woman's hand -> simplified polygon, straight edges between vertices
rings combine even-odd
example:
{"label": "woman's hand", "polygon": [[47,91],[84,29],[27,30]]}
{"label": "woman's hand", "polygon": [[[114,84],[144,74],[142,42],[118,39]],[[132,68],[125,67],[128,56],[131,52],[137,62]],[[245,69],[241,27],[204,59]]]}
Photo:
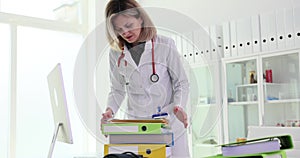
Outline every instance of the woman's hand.
{"label": "woman's hand", "polygon": [[[113,111],[109,108],[107,108],[105,113],[102,114],[101,123],[101,127],[100,127],[102,131],[102,124],[106,124],[108,120],[112,118],[113,116]],[[104,136],[107,137],[107,135]]]}
{"label": "woman's hand", "polygon": [[174,113],[178,120],[179,120],[183,123],[185,128],[187,128],[188,124],[187,115],[185,111],[180,107],[179,106],[175,106],[173,110]]}
{"label": "woman's hand", "polygon": [[109,108],[107,108],[105,113],[102,114],[101,123],[102,124],[106,123],[107,121],[108,120],[113,117],[113,113],[111,109]]}

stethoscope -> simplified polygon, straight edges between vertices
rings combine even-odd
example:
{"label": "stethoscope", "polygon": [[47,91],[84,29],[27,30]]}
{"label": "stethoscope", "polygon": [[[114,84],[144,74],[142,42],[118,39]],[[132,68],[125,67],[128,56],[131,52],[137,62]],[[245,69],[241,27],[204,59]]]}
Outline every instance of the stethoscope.
{"label": "stethoscope", "polygon": [[[159,78],[158,74],[156,73],[156,69],[154,59],[154,41],[155,40],[151,39],[152,45],[152,69],[153,71],[151,75],[150,76],[150,81],[154,83],[157,82],[158,82]],[[118,68],[120,65],[121,59],[123,59],[125,55],[124,52],[124,45],[122,48],[122,52],[119,58],[118,59]],[[127,66],[127,62],[125,59],[125,66]]]}

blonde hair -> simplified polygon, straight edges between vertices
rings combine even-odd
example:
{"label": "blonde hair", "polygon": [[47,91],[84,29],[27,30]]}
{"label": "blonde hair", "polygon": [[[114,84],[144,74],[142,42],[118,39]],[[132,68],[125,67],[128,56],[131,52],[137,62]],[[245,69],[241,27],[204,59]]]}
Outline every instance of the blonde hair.
{"label": "blonde hair", "polygon": [[127,16],[131,16],[137,18],[141,18],[143,21],[140,35],[138,39],[138,42],[142,42],[147,41],[155,37],[157,32],[150,18],[145,11],[135,0],[110,0],[106,7],[105,13],[106,19],[106,35],[110,45],[112,49],[118,50],[120,51],[125,43],[125,40],[116,32],[113,24],[112,21],[115,16],[121,14]]}

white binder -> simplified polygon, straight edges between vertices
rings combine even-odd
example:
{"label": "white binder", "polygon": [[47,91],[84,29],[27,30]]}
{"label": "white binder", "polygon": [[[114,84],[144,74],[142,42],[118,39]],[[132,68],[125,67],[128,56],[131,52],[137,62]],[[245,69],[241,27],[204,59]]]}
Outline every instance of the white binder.
{"label": "white binder", "polygon": [[203,36],[204,38],[206,34],[205,34],[203,29],[201,28],[198,30],[193,31],[194,42],[195,46],[194,44],[195,60],[195,64],[199,64],[203,63],[203,59],[204,47]]}
{"label": "white binder", "polygon": [[253,53],[261,52],[261,37],[260,26],[260,22],[259,15],[253,15],[252,17],[251,15],[251,20],[252,36],[252,43]]}
{"label": "white binder", "polygon": [[299,48],[300,46],[300,19],[299,21],[300,17],[300,7],[296,7],[295,9],[294,7],[294,17],[293,20],[294,18],[293,22],[294,20],[294,25],[295,31],[294,29],[295,35],[295,46]]}
{"label": "white binder", "polygon": [[275,12],[271,12],[270,15],[270,24],[268,37],[270,42],[269,43],[269,47],[270,51],[276,50],[278,48],[277,41],[276,23],[276,12],[274,11]]}
{"label": "white binder", "polygon": [[224,58],[232,57],[231,56],[231,50],[230,35],[230,26],[229,22],[224,22],[226,23],[222,23],[223,39],[223,43],[224,41],[223,46]]}
{"label": "white binder", "polygon": [[188,47],[186,35],[184,33],[181,37],[182,46],[181,50],[182,48],[182,55],[184,62],[189,63],[188,52],[187,45]]}
{"label": "white binder", "polygon": [[195,60],[194,58],[195,56],[194,51],[194,47],[193,32],[191,31],[186,34],[187,40],[187,50],[188,60],[190,64],[194,64]]}
{"label": "white binder", "polygon": [[[262,31],[264,27],[264,34],[265,32],[264,38],[265,36],[267,40],[266,41],[268,49],[265,51],[272,51],[277,49],[277,45],[276,22],[276,16],[275,11],[271,11],[273,12],[262,13],[261,16],[260,21],[262,25],[261,26]],[[263,34],[262,35],[263,37]]]}
{"label": "white binder", "polygon": [[238,56],[237,44],[237,40],[236,27],[236,22],[237,21],[234,20],[230,21],[230,32],[231,48],[231,56],[233,57]]}
{"label": "white binder", "polygon": [[183,60],[183,55],[182,44],[182,40],[181,36],[176,34],[175,37],[175,43],[178,51],[182,60]]}
{"label": "white binder", "polygon": [[[285,21],[284,19],[285,27],[285,34],[286,44],[286,48],[291,48],[295,47],[295,38],[294,31],[295,33],[294,28],[294,22],[293,18],[294,18],[293,8],[286,8],[285,11],[285,16],[284,14]],[[299,18],[295,21],[298,21],[299,23]]]}
{"label": "white binder", "polygon": [[271,51],[277,49],[277,43],[276,36],[277,38],[276,31],[276,16],[275,11],[273,12],[268,12],[260,14],[261,33],[262,41],[262,51]]}
{"label": "white binder", "polygon": [[207,26],[202,28],[204,29],[203,43],[204,49],[203,55],[205,62],[209,62],[211,59],[211,53],[210,49],[211,51],[210,45],[211,47],[211,39],[209,35],[209,27]]}
{"label": "white binder", "polygon": [[285,10],[283,9],[280,9],[276,10],[276,27],[277,37],[276,37],[277,39],[278,49],[284,49],[286,47],[285,28]]}
{"label": "white binder", "polygon": [[261,50],[264,51],[268,51],[269,49],[268,31],[269,27],[269,19],[267,15],[265,14],[260,14],[260,22],[261,38]]}
{"label": "white binder", "polygon": [[237,36],[237,40],[238,46],[237,44],[238,54],[239,56],[252,53],[252,42],[251,44],[252,38],[252,33],[251,22],[251,18],[249,17],[245,17],[247,18],[238,19],[236,22]]}
{"label": "white binder", "polygon": [[222,58],[223,56],[223,44],[222,31],[222,27],[219,25],[213,25],[209,27],[210,36],[211,40],[210,50],[211,54],[211,59],[213,60],[217,60]]}

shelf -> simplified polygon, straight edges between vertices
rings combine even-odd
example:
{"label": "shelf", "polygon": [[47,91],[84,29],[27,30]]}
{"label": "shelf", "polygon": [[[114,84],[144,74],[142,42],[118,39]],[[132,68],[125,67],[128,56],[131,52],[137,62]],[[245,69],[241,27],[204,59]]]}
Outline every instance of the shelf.
{"label": "shelf", "polygon": [[286,83],[270,83],[264,82],[263,84],[267,86],[280,86],[288,84]]}
{"label": "shelf", "polygon": [[244,102],[230,102],[227,104],[232,105],[251,105],[258,104],[258,101],[246,101]]}
{"label": "shelf", "polygon": [[248,84],[238,85],[235,87],[251,87],[259,85],[256,83],[252,83],[254,84]]}
{"label": "shelf", "polygon": [[198,104],[193,106],[197,107],[207,107],[218,106],[215,104]]}
{"label": "shelf", "polygon": [[300,99],[283,99],[281,100],[269,100],[265,101],[265,103],[269,104],[273,104],[288,103],[298,103],[299,102],[300,104]]}

